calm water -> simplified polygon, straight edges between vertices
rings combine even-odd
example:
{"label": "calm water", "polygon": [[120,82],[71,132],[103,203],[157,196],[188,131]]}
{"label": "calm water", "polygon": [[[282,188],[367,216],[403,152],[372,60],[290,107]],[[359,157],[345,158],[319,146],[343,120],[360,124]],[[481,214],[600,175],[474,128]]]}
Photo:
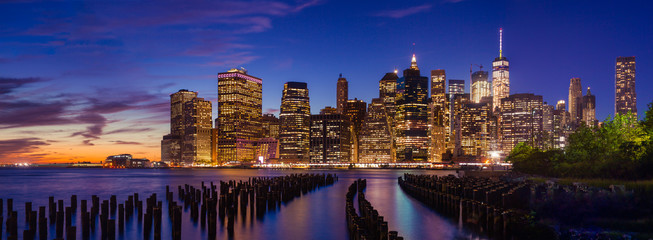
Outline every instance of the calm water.
{"label": "calm water", "polygon": [[[357,178],[367,178],[366,197],[386,220],[390,230],[395,230],[406,239],[470,239],[469,235],[457,227],[457,223],[440,215],[403,193],[397,183],[397,178],[405,173],[444,175],[453,173],[449,171],[394,170],[267,170],[223,169],[142,169],[0,169],[0,195],[6,208],[6,198],[14,198],[14,211],[18,211],[19,233],[21,239],[24,220],[24,202],[33,201],[33,208],[38,210],[38,206],[47,206],[48,196],[53,196],[57,199],[63,199],[68,207],[71,194],[77,194],[78,202],[83,199],[89,200],[89,209],[91,195],[98,195],[101,200],[107,200],[112,195],[117,195],[118,202],[124,202],[129,194],[138,193],[143,200],[152,193],[157,193],[158,199],[165,202],[165,186],[169,185],[177,199],[177,186],[187,184],[200,187],[202,180],[207,185],[211,180],[216,184],[221,180],[246,180],[250,177],[259,176],[280,176],[296,173],[336,173],[340,180],[334,185],[318,189],[282,205],[279,210],[267,213],[261,220],[254,217],[237,215],[233,239],[348,239],[345,218],[345,194],[349,185]],[[190,209],[186,209],[183,216],[182,233],[183,239],[207,239],[207,231],[190,221]],[[137,221],[126,222],[125,234],[116,233],[118,239],[141,239],[143,235]],[[170,221],[164,216],[162,227],[162,239],[171,239]],[[229,239],[226,227],[218,227],[218,239]],[[78,239],[81,239],[80,215],[78,212],[75,226],[78,226]],[[48,230],[54,239],[54,224]],[[99,226],[95,232],[97,236],[92,233],[91,238],[99,237]],[[6,229],[3,225],[3,240],[6,236]]]}

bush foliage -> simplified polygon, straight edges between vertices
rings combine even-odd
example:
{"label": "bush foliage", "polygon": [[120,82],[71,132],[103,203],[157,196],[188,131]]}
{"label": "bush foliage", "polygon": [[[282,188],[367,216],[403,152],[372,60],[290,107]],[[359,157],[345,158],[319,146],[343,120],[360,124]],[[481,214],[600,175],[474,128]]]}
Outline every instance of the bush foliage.
{"label": "bush foliage", "polygon": [[653,178],[653,102],[650,102],[643,121],[638,121],[635,115],[630,113],[622,115],[618,114],[611,118],[606,119],[600,127],[581,126],[573,133],[568,136],[566,148],[562,149],[552,149],[544,150],[533,147],[527,143],[520,143],[511,152],[507,160],[513,163],[514,170],[525,173],[556,177],[587,178],[605,178],[631,180]]}

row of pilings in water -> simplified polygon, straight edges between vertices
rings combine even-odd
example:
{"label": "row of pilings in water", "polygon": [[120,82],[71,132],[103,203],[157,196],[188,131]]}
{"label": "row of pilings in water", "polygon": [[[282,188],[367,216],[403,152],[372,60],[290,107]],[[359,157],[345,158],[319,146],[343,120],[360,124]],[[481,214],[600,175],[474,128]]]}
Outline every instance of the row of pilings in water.
{"label": "row of pilings in water", "polygon": [[528,239],[528,234],[524,229],[528,223],[527,218],[531,193],[529,182],[513,182],[497,179],[470,177],[459,178],[452,176],[445,176],[404,174],[404,176],[398,178],[398,183],[403,191],[440,213],[459,222],[472,231],[480,233],[494,239]]}
{"label": "row of pilings in water", "polygon": [[[379,215],[378,211],[374,209],[370,202],[366,200],[364,192],[366,185],[366,179],[359,179],[351,184],[346,195],[346,205],[345,210],[348,230],[350,239],[355,240],[403,240],[403,237],[398,236],[398,231],[388,231],[388,223],[384,221],[384,217]],[[358,207],[360,214],[358,214],[354,205],[354,196],[358,196]]]}
{"label": "row of pilings in water", "polygon": [[[208,228],[208,239],[215,239],[219,219],[221,227],[226,222],[228,233],[233,234],[235,216],[239,211],[245,217],[249,205],[251,217],[256,212],[256,218],[262,218],[267,211],[273,211],[279,208],[281,203],[286,203],[295,198],[321,187],[332,185],[339,179],[335,174],[293,174],[288,176],[251,178],[247,181],[220,181],[219,187],[212,182],[206,187],[202,181],[200,189],[187,184],[177,187],[179,204],[174,198],[174,193],[166,186],[167,217],[171,223],[171,238],[177,240],[183,239],[182,232],[183,212],[190,209],[190,218],[194,223],[201,222],[202,231]],[[25,202],[25,220],[27,227],[23,231],[23,239],[48,239],[48,223],[55,226],[55,240],[76,240],[78,226],[72,226],[77,213],[81,213],[81,239],[90,239],[93,233],[94,238],[114,240],[116,236],[116,230],[120,233],[125,232],[125,221],[138,221],[138,227],[142,227],[143,239],[161,239],[163,212],[163,202],[158,200],[156,192],[145,199],[145,207],[138,193],[134,193],[123,203],[118,203],[116,195],[111,195],[108,200],[102,200],[96,195],[92,196],[90,201],[80,200],[80,212],[77,211],[77,196],[73,194],[67,207],[62,199],[55,201],[54,197],[49,197],[48,206],[39,206],[37,211],[33,209],[32,202]],[[4,224],[4,200],[0,198],[0,240],[3,235],[3,226],[6,226],[7,240],[18,240],[18,212],[13,209],[13,199],[6,199],[7,213],[6,225]],[[101,232],[96,234],[98,223]]]}

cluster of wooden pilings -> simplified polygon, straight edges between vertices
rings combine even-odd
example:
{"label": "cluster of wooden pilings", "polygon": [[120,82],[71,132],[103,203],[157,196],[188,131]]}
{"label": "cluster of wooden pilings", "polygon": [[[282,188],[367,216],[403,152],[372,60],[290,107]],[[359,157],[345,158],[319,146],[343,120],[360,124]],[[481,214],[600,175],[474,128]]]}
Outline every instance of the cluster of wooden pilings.
{"label": "cluster of wooden pilings", "polygon": [[[257,217],[263,217],[266,211],[273,211],[283,203],[323,186],[333,185],[339,178],[333,174],[295,174],[279,177],[261,177],[251,178],[247,181],[221,181],[219,185],[214,185],[212,181],[209,186],[205,186],[203,181],[198,189],[190,185],[178,186],[178,202],[174,199],[174,195],[169,186],[166,187],[167,214],[171,224],[171,239],[182,240],[182,216],[184,211],[189,210],[191,219],[194,223],[201,222],[202,229],[208,228],[208,239],[215,239],[218,220],[227,223],[227,228],[231,234],[234,228],[235,216],[240,205],[241,214],[245,215],[249,204],[251,215],[256,210]],[[128,196],[125,202],[118,202],[115,194],[102,201],[94,194],[89,201],[81,199],[79,212],[77,196],[73,194],[67,207],[62,199],[56,200],[52,195],[49,199],[46,213],[46,206],[38,206],[38,213],[30,201],[25,204],[25,212],[26,228],[23,232],[23,239],[48,239],[48,223],[55,226],[55,240],[75,240],[80,226],[75,226],[73,219],[77,219],[77,214],[81,214],[81,239],[90,239],[92,233],[95,238],[112,240],[116,239],[116,233],[124,234],[126,221],[138,221],[138,226],[142,227],[143,239],[151,239],[158,240],[162,238],[163,202],[157,199],[156,192],[142,201],[137,193]],[[18,214],[13,207],[13,199],[6,199],[7,212],[6,225],[7,240],[18,240]],[[3,235],[4,205],[3,199],[0,199],[0,240]],[[95,232],[99,223],[100,234]]]}
{"label": "cluster of wooden pilings", "polygon": [[[116,239],[116,220],[118,224],[118,230],[121,234],[124,230],[125,221],[132,219],[136,215],[139,222],[143,219],[143,214],[142,201],[138,200],[138,192],[131,196],[123,203],[118,204],[116,196],[112,195],[109,200],[104,200],[100,203],[100,198],[93,194],[90,204],[90,208],[87,200],[80,200],[81,228],[81,235],[83,239],[90,239],[91,232],[95,232],[98,218],[101,231],[100,235],[101,239]],[[33,210],[32,202],[25,202],[25,219],[28,227],[23,232],[23,239],[48,239],[48,218],[50,224],[55,226],[55,240],[76,240],[77,234],[78,226],[74,226],[73,219],[78,214],[77,195],[72,195],[68,206],[64,205],[64,200],[60,199],[56,201],[54,197],[50,196],[48,200],[47,213],[46,212],[46,206],[38,206],[38,212]],[[6,221],[8,240],[17,239],[17,212],[13,210],[13,199],[7,199],[7,208],[9,217]],[[157,210],[149,201],[156,201],[156,197],[154,193],[148,200],[148,213]],[[2,200],[0,198],[0,215],[3,215]],[[152,221],[146,217],[146,223]],[[0,217],[0,224],[2,221],[2,217]],[[2,236],[2,231],[0,231],[0,236]]]}
{"label": "cluster of wooden pilings", "polygon": [[244,219],[249,208],[250,216],[255,216],[262,219],[266,212],[278,209],[281,203],[289,202],[294,198],[320,187],[332,185],[337,181],[338,177],[332,174],[293,174],[279,177],[260,177],[250,178],[246,181],[221,181],[217,186],[211,181],[207,187],[202,181],[200,189],[190,185],[178,186],[178,199],[183,203],[178,205],[174,198],[173,192],[166,185],[166,196],[173,225],[172,233],[173,239],[181,239],[181,213],[185,209],[190,209],[190,219],[195,223],[199,222],[202,229],[208,227],[209,239],[215,239],[216,229],[218,220],[223,226],[226,221],[226,227],[229,234],[233,234],[236,216],[240,213]]}
{"label": "cluster of wooden pilings", "polygon": [[[383,217],[379,215],[378,211],[373,208],[370,202],[366,200],[364,193],[366,186],[366,179],[358,179],[350,186],[346,195],[346,218],[350,239],[359,240],[403,240],[403,237],[398,236],[398,231],[388,231],[388,224]],[[358,205],[360,216],[354,206],[354,196],[358,195]]]}
{"label": "cluster of wooden pilings", "polygon": [[421,175],[406,174],[398,179],[399,185],[406,193],[422,202],[438,212],[461,222],[469,228],[495,239],[511,239],[518,238],[520,226],[524,221],[530,201],[530,182],[509,182],[497,179],[468,177],[459,178],[452,176],[441,177],[429,175]]}

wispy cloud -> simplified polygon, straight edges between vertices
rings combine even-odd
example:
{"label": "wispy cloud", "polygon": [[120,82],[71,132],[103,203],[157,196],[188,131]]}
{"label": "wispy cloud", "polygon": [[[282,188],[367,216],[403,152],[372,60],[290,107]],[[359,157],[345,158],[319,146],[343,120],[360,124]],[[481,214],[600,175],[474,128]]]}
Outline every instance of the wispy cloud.
{"label": "wispy cloud", "polygon": [[416,6],[408,8],[402,9],[397,9],[381,11],[374,14],[372,15],[380,17],[401,18],[419,13],[428,11],[432,8],[432,4],[424,4],[422,5]]}
{"label": "wispy cloud", "polygon": [[141,145],[143,144],[139,142],[127,141],[118,140],[116,141],[111,141],[114,142],[115,144],[124,145]]}
{"label": "wispy cloud", "polygon": [[[20,158],[20,155],[33,152],[39,150],[41,146],[46,146],[50,144],[38,138],[21,138],[17,139],[0,140],[0,159],[9,158],[7,157],[16,158]],[[26,158],[41,158],[34,154],[32,156]]]}

